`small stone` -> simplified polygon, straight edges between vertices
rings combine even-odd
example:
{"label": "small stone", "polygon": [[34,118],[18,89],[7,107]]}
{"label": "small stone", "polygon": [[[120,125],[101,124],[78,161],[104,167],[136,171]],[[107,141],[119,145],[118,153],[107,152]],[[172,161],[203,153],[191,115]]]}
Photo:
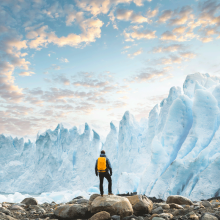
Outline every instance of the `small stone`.
{"label": "small stone", "polygon": [[153,210],[152,211],[153,214],[158,214],[163,213],[163,211],[162,207],[159,207]]}
{"label": "small stone", "polygon": [[0,207],[0,212],[4,213],[8,215],[10,214],[10,212],[7,208],[3,207]]}
{"label": "small stone", "polygon": [[205,207],[212,207],[211,203],[208,201],[202,201],[201,204]]}
{"label": "small stone", "polygon": [[218,220],[218,218],[217,217],[212,215],[213,214],[208,213],[204,213],[206,214],[202,215],[201,220]]}
{"label": "small stone", "polygon": [[170,208],[181,209],[182,209],[184,208],[180,205],[173,203],[171,203],[169,204]]}
{"label": "small stone", "polygon": [[112,220],[120,220],[120,216],[116,215],[112,215],[114,216],[111,216]]}
{"label": "small stone", "polygon": [[10,210],[24,210],[22,207],[14,204],[14,206],[13,204],[10,208]]}
{"label": "small stone", "polygon": [[108,212],[104,211],[100,212],[99,212],[92,216],[89,220],[110,220],[111,218],[110,214]]}
{"label": "small stone", "polygon": [[153,219],[151,220],[164,220],[164,218],[158,217],[153,217]]}

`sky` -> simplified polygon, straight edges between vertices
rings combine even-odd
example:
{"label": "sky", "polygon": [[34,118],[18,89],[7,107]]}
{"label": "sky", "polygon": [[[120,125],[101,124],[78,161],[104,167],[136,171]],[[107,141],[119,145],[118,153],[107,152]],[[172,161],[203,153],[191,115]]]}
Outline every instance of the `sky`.
{"label": "sky", "polygon": [[54,129],[58,123],[68,123],[72,126],[81,126],[87,123],[105,133],[109,132],[109,122],[114,121],[120,121],[125,111],[130,111],[139,122],[143,118],[147,118],[150,111],[154,106],[168,96],[171,86],[182,86],[187,75],[197,72],[220,76],[220,0],[100,0],[0,0],[0,133],[9,134],[17,136],[35,136],[39,130]]}

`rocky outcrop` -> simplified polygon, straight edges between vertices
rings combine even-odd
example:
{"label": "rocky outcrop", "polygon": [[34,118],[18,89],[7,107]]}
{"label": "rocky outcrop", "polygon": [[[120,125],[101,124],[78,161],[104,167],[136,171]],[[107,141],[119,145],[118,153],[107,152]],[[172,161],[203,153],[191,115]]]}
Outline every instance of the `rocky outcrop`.
{"label": "rocky outcrop", "polygon": [[[70,202],[59,204],[54,203],[56,202],[33,205],[27,205],[20,203],[12,203],[6,202],[0,203],[0,220],[71,220],[76,219],[99,220],[172,220],[185,220],[189,219],[194,220],[220,220],[220,211],[219,200],[215,199],[211,199],[208,201],[193,201],[193,205],[181,205],[174,203],[165,203],[155,199],[153,205],[153,210],[149,213],[134,214],[132,206],[128,198],[124,196],[106,196],[102,197],[97,194],[91,196],[89,200],[81,197],[74,198]],[[92,213],[89,211],[88,212],[90,206]]]}
{"label": "rocky outcrop", "polygon": [[121,217],[121,218],[132,215],[133,213],[133,209],[131,204],[127,198],[113,195],[114,196],[106,196],[104,195],[103,197],[99,196],[95,198],[91,204],[90,209],[92,214],[99,213],[97,212],[104,211],[105,211],[111,214],[109,215],[120,215]]}
{"label": "rocky outcrop", "polygon": [[173,196],[169,196],[166,201],[166,203],[173,203],[181,205],[193,205],[193,202],[189,199],[183,196],[177,195],[171,195]]}
{"label": "rocky outcrop", "polygon": [[131,204],[135,215],[139,215],[151,213],[153,208],[153,202],[145,196],[143,195],[135,195],[133,196],[127,196],[127,197]]}

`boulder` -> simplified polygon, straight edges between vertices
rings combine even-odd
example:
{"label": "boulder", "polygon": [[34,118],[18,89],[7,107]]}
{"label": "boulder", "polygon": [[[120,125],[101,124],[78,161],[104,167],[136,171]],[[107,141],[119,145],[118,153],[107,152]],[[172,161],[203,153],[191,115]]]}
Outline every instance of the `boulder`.
{"label": "boulder", "polygon": [[209,213],[206,213],[201,216],[201,220],[217,220],[219,219],[215,216]]}
{"label": "boulder", "polygon": [[92,196],[91,194],[89,201],[88,200],[89,212],[90,210],[91,204],[96,197],[100,197],[100,194],[93,194]]}
{"label": "boulder", "polygon": [[0,213],[0,219],[3,220],[18,220],[10,216],[3,214],[5,213]]}
{"label": "boulder", "polygon": [[158,206],[160,207],[156,208],[151,212],[154,214],[159,214],[163,213],[163,211],[162,207]]}
{"label": "boulder", "polygon": [[95,198],[91,204],[90,209],[93,214],[101,211],[105,211],[109,213],[110,213],[111,217],[113,215],[120,215],[121,218],[132,215],[133,213],[133,209],[131,204],[127,198],[114,195],[112,196],[106,196],[104,195],[103,197],[99,196]]}
{"label": "boulder", "polygon": [[185,216],[189,219],[196,220],[199,220],[199,217],[192,211],[190,212]]}
{"label": "boulder", "polygon": [[38,201],[34,198],[30,197],[31,198],[25,198],[21,203],[28,205],[38,205]]}
{"label": "boulder", "polygon": [[170,208],[181,209],[182,209],[184,208],[180,205],[173,203],[171,203],[169,204]]}
{"label": "boulder", "polygon": [[10,209],[11,210],[24,210],[22,211],[26,210],[20,206],[19,206],[15,204],[11,206]]}
{"label": "boulder", "polygon": [[180,215],[185,215],[192,211],[192,209],[179,209],[175,210],[172,214],[175,216]]}
{"label": "boulder", "polygon": [[170,209],[170,205],[165,203],[156,203],[156,207],[162,207],[164,209]]}
{"label": "boulder", "polygon": [[209,208],[207,207],[212,207],[211,203],[208,201],[202,201],[201,203],[203,206]]}
{"label": "boulder", "polygon": [[110,214],[108,212],[102,211],[103,212],[99,212],[92,216],[89,220],[110,220],[111,218]]}
{"label": "boulder", "polygon": [[3,207],[0,207],[0,212],[3,213],[7,214],[8,216],[10,213],[10,212],[7,208]]}
{"label": "boulder", "polygon": [[193,205],[193,202],[189,199],[183,196],[177,195],[171,195],[173,196],[169,196],[166,201],[166,203],[173,203],[181,205]]}
{"label": "boulder", "polygon": [[39,213],[45,214],[46,212],[43,208],[38,205],[30,205],[29,208],[34,210]]}
{"label": "boulder", "polygon": [[68,204],[64,205],[61,205],[54,209],[54,214],[59,218],[73,219],[82,218],[88,218],[89,216],[88,207],[87,205],[73,204]]}
{"label": "boulder", "polygon": [[134,214],[137,215],[141,215],[151,213],[153,208],[153,202],[145,196],[143,195],[135,195],[133,196],[127,196],[127,197],[131,204],[133,208]]}

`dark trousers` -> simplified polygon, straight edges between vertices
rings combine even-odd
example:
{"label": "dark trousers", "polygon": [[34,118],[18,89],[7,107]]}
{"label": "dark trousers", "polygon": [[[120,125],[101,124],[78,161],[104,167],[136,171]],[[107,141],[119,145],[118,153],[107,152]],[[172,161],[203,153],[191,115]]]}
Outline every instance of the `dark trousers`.
{"label": "dark trousers", "polygon": [[108,181],[108,193],[112,193],[112,180],[110,174],[107,172],[99,172],[100,186],[100,194],[103,195],[103,184],[104,176]]}

